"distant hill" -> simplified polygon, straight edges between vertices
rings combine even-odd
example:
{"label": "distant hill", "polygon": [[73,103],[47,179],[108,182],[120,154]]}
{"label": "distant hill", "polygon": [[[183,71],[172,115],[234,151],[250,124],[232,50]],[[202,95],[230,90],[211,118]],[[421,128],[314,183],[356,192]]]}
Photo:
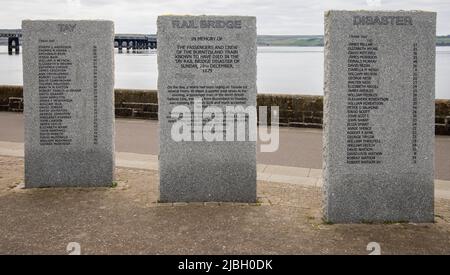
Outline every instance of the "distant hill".
{"label": "distant hill", "polygon": [[[257,42],[258,46],[299,46],[303,47],[312,46],[323,46],[324,42],[323,41],[323,35],[258,35]],[[445,36],[436,36],[436,46],[450,46],[450,34]]]}
{"label": "distant hill", "polygon": [[436,41],[436,45],[439,46],[450,46],[450,35],[446,35],[448,36],[437,36]]}
{"label": "distant hill", "polygon": [[260,46],[300,46],[304,47],[309,46],[323,46],[323,35],[257,35],[257,45]]}

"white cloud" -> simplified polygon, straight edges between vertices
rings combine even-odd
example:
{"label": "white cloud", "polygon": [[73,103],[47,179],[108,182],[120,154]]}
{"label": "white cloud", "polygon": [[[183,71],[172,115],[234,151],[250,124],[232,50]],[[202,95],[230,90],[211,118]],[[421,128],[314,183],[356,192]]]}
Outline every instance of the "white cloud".
{"label": "white cloud", "polygon": [[156,33],[156,20],[158,15],[165,14],[187,14],[250,15],[257,16],[259,34],[323,34],[323,15],[325,10],[332,9],[371,9],[394,10],[429,10],[438,12],[437,34],[450,34],[450,1],[446,0],[343,0],[307,0],[303,1],[295,0],[223,0],[219,1],[209,0],[128,0],[37,0],[33,1],[25,0],[0,0],[0,28],[19,28],[22,19],[109,19],[115,22],[116,32],[129,33]]}

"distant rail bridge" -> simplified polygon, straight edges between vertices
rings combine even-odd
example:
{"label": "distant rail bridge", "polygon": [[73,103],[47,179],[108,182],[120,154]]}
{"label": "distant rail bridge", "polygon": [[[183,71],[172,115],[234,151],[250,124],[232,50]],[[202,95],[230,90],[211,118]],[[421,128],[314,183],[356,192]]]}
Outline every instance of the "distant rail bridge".
{"label": "distant rail bridge", "polygon": [[131,48],[134,51],[144,50],[151,49],[156,49],[157,47],[157,42],[156,35],[144,35],[138,34],[132,35],[116,34],[115,37],[114,42],[116,49],[117,47],[120,53],[124,47],[127,51],[128,53]]}
{"label": "distant rail bridge", "polygon": [[[138,52],[142,50],[155,49],[157,48],[157,42],[156,35],[138,34],[116,34],[114,40],[114,47],[117,48],[119,52],[122,52],[124,48],[128,52]],[[22,33],[20,29],[14,30],[0,30],[0,38],[8,38],[8,53],[11,54],[19,54],[22,36]]]}
{"label": "distant rail bridge", "polygon": [[21,30],[1,30],[0,33],[0,38],[7,38],[8,40],[8,53],[11,54],[13,53],[13,49],[17,55],[18,53],[19,55],[20,47],[20,43],[19,39],[23,38],[22,37],[22,35]]}

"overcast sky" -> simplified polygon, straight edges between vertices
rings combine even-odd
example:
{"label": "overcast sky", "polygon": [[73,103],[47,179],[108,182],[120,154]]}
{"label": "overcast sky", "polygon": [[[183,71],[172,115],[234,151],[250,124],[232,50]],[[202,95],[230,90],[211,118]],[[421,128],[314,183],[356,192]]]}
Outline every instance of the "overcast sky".
{"label": "overcast sky", "polygon": [[115,22],[116,33],[156,33],[156,16],[166,14],[184,14],[199,15],[203,14],[214,15],[252,15],[257,17],[258,34],[323,34],[323,12],[328,9],[346,9],[421,10],[435,11],[438,13],[437,28],[437,34],[450,34],[450,0],[219,0],[67,0],[0,0],[0,28],[20,28],[21,19],[109,19]]}

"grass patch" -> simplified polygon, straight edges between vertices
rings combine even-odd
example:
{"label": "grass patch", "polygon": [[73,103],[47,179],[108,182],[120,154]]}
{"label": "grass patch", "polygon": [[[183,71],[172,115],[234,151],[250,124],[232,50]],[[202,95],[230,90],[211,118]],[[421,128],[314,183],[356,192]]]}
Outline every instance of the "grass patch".
{"label": "grass patch", "polygon": [[406,224],[410,222],[407,221],[400,220],[398,221],[385,221],[382,223],[386,225],[397,224]]}
{"label": "grass patch", "polygon": [[333,225],[334,223],[325,219],[326,218],[322,218],[322,220],[323,224],[328,225]]}

